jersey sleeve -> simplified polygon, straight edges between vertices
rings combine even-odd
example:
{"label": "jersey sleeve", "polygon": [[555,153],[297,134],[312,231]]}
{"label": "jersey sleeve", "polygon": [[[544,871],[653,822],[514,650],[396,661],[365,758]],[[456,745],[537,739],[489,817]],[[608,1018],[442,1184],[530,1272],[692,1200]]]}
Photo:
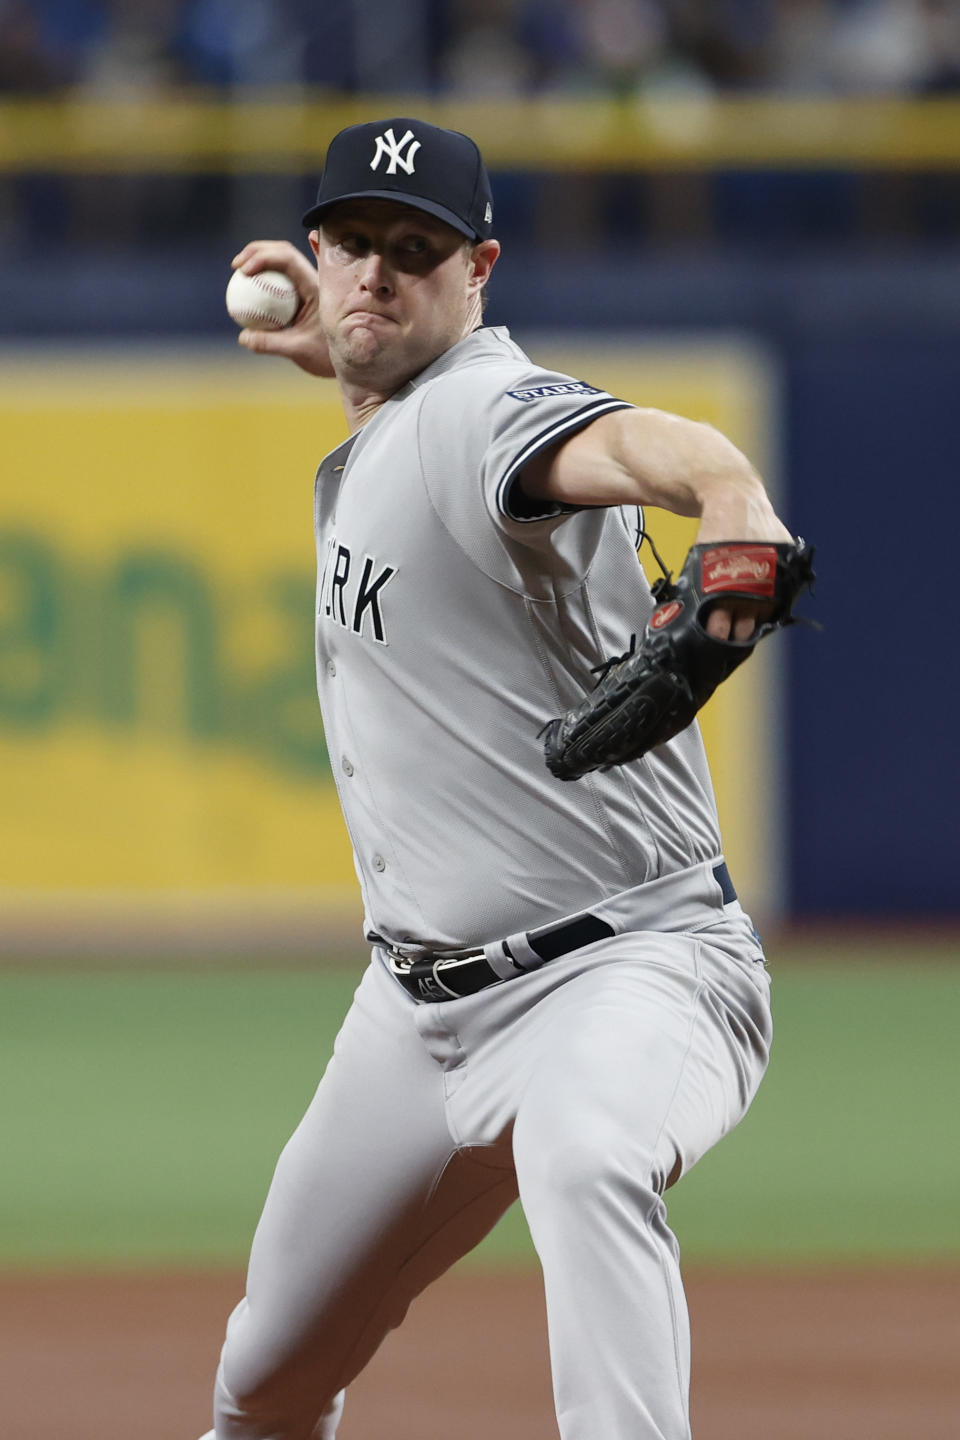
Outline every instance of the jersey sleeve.
{"label": "jersey sleeve", "polygon": [[629,407],[628,403],[586,382],[572,377],[535,368],[489,398],[489,437],[482,464],[481,481],[491,515],[498,520],[524,525],[555,519],[576,508],[551,502],[533,500],[525,496],[519,483],[524,466],[545,449],[570,436],[604,414]]}
{"label": "jersey sleeve", "polygon": [[519,482],[525,465],[545,449],[570,436],[606,413],[633,407],[629,403],[581,379],[526,364],[493,364],[465,367],[441,378],[424,398],[423,411],[427,422],[422,431],[430,437],[421,447],[421,459],[431,468],[442,458],[451,481],[456,474],[456,486],[476,487],[493,522],[512,530],[516,526],[532,527],[560,519],[578,507],[525,497]]}
{"label": "jersey sleeve", "polygon": [[517,588],[527,588],[532,573],[571,580],[586,572],[605,524],[606,508],[583,508],[527,499],[517,483],[525,465],[542,450],[571,435],[607,412],[630,407],[628,403],[580,379],[542,369],[527,361],[466,366],[442,378],[422,396],[418,451],[425,484],[433,510],[469,558],[491,575]]}

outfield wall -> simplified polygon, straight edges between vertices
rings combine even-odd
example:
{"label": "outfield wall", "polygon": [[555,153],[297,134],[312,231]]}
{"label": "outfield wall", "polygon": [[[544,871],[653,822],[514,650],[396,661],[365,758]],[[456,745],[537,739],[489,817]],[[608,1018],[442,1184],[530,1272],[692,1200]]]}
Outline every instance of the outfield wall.
{"label": "outfield wall", "polygon": [[[5,801],[0,811],[1,947],[224,943],[232,946],[296,941],[319,944],[358,933],[358,893],[323,740],[313,681],[312,477],[318,459],[341,439],[345,428],[335,390],[286,367],[201,347],[159,353],[62,347],[30,355],[10,351],[0,363],[0,416],[5,452],[0,508],[0,755]],[[544,361],[631,399],[706,419],[728,433],[775,479],[777,441],[776,369],[758,346],[735,340],[593,342],[553,337],[532,346]],[[704,716],[731,869],[746,900],[765,919],[778,915],[783,890],[775,655],[739,671]],[[671,564],[681,561],[694,524],[652,511],[647,524]]]}

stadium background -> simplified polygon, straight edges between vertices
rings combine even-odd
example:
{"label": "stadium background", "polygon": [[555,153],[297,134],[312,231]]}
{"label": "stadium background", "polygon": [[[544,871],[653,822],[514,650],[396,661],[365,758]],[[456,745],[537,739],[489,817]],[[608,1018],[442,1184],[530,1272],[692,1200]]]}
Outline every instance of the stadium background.
{"label": "stadium background", "polygon": [[[316,1083],[359,968],[356,897],[315,704],[311,671],[311,477],[317,460],[342,432],[328,389],[237,352],[221,299],[233,252],[252,235],[297,239],[328,137],[351,119],[409,112],[469,130],[488,154],[504,247],[488,312],[551,362],[635,399],[713,420],[760,462],[789,525],[818,544],[817,632],[794,632],[722,691],[705,722],[733,872],[763,924],[775,969],[778,1039],[772,1071],[747,1123],[679,1189],[672,1206],[702,1323],[697,1402],[713,1433],[870,1436],[955,1433],[959,1178],[955,1134],[958,921],[951,558],[959,525],[954,411],[960,342],[960,17],[951,3],[644,3],[640,0],[281,4],[153,1],[132,16],[108,3],[0,5],[0,1013],[5,1162],[0,1198],[0,1321],[9,1435],[111,1440],[132,1411],[142,1440],[204,1428],[204,1389],[274,1157]],[[397,1436],[452,1427],[467,1438],[522,1420],[526,1437],[554,1434],[547,1401],[478,1393],[455,1412],[416,1413],[416,1379],[388,1355],[359,1398],[352,1430],[387,1404]],[[514,1216],[450,1286],[457,1318],[413,1311],[409,1344],[437,1345],[481,1311],[478,1286],[494,1288],[486,1339],[528,1300],[535,1277],[522,1220]],[[690,534],[657,515],[650,528],[677,560]],[[508,1374],[511,1358],[492,1346],[488,1380]]]}

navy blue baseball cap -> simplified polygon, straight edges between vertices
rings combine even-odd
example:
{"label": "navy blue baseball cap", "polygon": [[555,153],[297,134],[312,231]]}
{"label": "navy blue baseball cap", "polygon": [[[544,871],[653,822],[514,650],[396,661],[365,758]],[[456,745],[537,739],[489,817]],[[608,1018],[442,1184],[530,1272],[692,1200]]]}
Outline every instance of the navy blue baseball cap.
{"label": "navy blue baseball cap", "polygon": [[303,217],[303,225],[313,229],[330,208],[341,201],[362,198],[386,199],[401,202],[439,218],[470,239],[487,239],[492,231],[493,209],[489,179],[477,144],[466,135],[410,118],[396,118],[351,126],[339,132],[329,144],[316,203]]}

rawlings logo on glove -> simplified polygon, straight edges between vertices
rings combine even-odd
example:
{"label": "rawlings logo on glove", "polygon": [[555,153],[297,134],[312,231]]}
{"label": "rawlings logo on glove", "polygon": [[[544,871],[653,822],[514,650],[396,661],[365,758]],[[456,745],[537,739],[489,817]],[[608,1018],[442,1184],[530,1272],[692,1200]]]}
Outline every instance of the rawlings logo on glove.
{"label": "rawlings logo on glove", "polygon": [[702,556],[702,592],[705,596],[735,588],[738,593],[770,597],[774,594],[777,570],[776,545],[744,545],[733,547],[727,545],[706,547]]}
{"label": "rawlings logo on glove", "polygon": [[[546,763],[552,774],[563,780],[576,780],[588,772],[633,761],[686,728],[720,683],[751,654],[757,642],[770,632],[795,622],[791,610],[802,591],[813,583],[813,548],[801,541],[763,544],[732,541],[692,546],[676,584],[667,576],[653,587],[659,605],[649,620],[640,646],[597,667],[601,676],[594,690],[579,704],[547,724],[543,732]],[[747,640],[716,640],[705,628],[706,614],[713,606],[742,599],[767,601],[766,610]]]}

